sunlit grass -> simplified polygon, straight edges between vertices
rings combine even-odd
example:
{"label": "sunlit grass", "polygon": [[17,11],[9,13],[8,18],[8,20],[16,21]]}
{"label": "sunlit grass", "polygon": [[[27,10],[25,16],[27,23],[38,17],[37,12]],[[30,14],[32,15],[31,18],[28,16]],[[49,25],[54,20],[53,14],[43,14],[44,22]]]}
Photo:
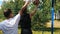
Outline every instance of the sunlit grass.
{"label": "sunlit grass", "polygon": [[[33,31],[32,30],[33,34],[51,34],[51,31]],[[59,34],[60,32],[60,30],[56,31],[54,31],[54,34]],[[18,34],[21,34],[21,30],[19,28],[18,30]],[[0,30],[0,34],[3,34],[2,30],[1,32]]]}
{"label": "sunlit grass", "polygon": [[[33,31],[32,30],[33,34],[43,34],[41,33],[46,34],[51,34],[51,32],[44,31],[46,32],[40,31]],[[21,30],[18,30],[18,34],[21,34]],[[2,30],[1,32],[0,30],[0,34],[3,34]]]}

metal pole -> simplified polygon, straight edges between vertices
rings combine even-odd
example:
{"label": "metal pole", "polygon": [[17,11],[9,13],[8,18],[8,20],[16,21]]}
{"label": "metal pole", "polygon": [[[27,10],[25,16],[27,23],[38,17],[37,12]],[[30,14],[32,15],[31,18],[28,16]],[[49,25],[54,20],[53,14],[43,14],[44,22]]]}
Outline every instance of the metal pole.
{"label": "metal pole", "polygon": [[52,17],[51,20],[52,18],[51,29],[51,34],[53,34],[54,26],[54,0],[52,0],[52,10],[51,8],[52,12]]}

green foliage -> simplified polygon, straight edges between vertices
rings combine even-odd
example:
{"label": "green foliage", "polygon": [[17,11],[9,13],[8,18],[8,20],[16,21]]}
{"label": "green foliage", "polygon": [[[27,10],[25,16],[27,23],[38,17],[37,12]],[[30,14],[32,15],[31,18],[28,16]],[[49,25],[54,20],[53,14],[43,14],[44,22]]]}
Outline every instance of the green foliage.
{"label": "green foliage", "polygon": [[32,28],[35,30],[39,29],[38,30],[41,28],[46,27],[45,25],[47,21],[49,21],[51,18],[51,9],[50,11],[51,7],[51,0],[44,0],[42,6],[40,7],[43,7],[36,11],[35,17],[34,15],[32,18]]}
{"label": "green foliage", "polygon": [[[50,8],[51,10],[51,0],[44,0],[42,6],[40,6],[38,10],[37,10],[35,15],[32,17],[32,24],[31,24],[33,29],[35,30],[38,29],[38,31],[41,27],[45,27],[46,22],[50,19],[51,19],[51,13]],[[1,8],[2,12],[4,9],[11,8],[14,14],[16,15],[18,12],[22,7],[24,3],[23,0],[15,0],[14,2],[11,0],[10,2],[6,2],[4,1],[2,5],[2,10]],[[29,13],[34,9],[35,5],[31,4],[28,6]]]}
{"label": "green foliage", "polygon": [[57,12],[60,8],[60,0],[55,0],[55,5],[54,7],[55,9],[56,14]]}
{"label": "green foliage", "polygon": [[8,2],[4,1],[2,5],[2,10],[9,8],[12,9],[13,13],[14,11],[15,16],[21,8],[24,2],[22,0],[18,0],[12,1],[12,0]]}

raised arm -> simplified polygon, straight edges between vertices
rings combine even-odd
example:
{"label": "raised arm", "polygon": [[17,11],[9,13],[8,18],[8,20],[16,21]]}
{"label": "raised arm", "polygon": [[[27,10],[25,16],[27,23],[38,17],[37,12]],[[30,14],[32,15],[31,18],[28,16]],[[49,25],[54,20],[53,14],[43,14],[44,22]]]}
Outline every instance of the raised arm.
{"label": "raised arm", "polygon": [[25,10],[29,3],[30,2],[25,2],[25,3],[19,12],[20,14],[21,16],[24,10]]}
{"label": "raised arm", "polygon": [[35,9],[30,13],[30,17],[31,17],[36,13],[37,9],[37,7],[35,7]]}
{"label": "raised arm", "polygon": [[35,5],[35,9],[30,13],[30,17],[31,17],[36,13],[38,5],[39,5],[39,0],[36,0],[32,3]]}

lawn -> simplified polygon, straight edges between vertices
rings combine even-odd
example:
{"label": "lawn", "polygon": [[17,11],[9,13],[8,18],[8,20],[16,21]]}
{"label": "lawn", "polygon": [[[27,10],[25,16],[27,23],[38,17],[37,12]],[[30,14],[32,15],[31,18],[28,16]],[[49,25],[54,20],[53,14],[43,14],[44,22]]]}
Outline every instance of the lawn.
{"label": "lawn", "polygon": [[[32,29],[33,34],[51,34],[51,31],[43,31],[45,32],[41,31],[33,31]],[[54,30],[54,34],[60,34],[60,29],[55,31]],[[18,34],[22,33],[21,32],[20,28],[19,30],[18,28]],[[0,33],[1,34],[3,34],[1,30]],[[58,21],[56,22],[55,20],[56,23],[60,21]],[[0,20],[2,21],[1,18]],[[51,26],[51,25],[50,24],[50,26]],[[56,24],[56,26],[57,26],[57,25]]]}
{"label": "lawn", "polygon": [[[43,31],[45,32],[41,31],[33,31],[32,30],[33,34],[51,34],[51,31]],[[59,34],[60,32],[60,30],[56,30],[58,31],[54,31],[54,34]],[[22,33],[21,32],[21,30],[18,30],[18,34]],[[0,33],[1,34],[3,34],[1,30]]]}
{"label": "lawn", "polygon": [[[33,34],[42,34],[42,32],[43,31],[33,31],[32,30]],[[51,32],[48,32],[47,31],[43,32],[43,33],[47,34],[51,34]],[[21,32],[21,30],[18,30],[18,34],[22,33]],[[3,34],[1,30],[0,33],[1,34]]]}

